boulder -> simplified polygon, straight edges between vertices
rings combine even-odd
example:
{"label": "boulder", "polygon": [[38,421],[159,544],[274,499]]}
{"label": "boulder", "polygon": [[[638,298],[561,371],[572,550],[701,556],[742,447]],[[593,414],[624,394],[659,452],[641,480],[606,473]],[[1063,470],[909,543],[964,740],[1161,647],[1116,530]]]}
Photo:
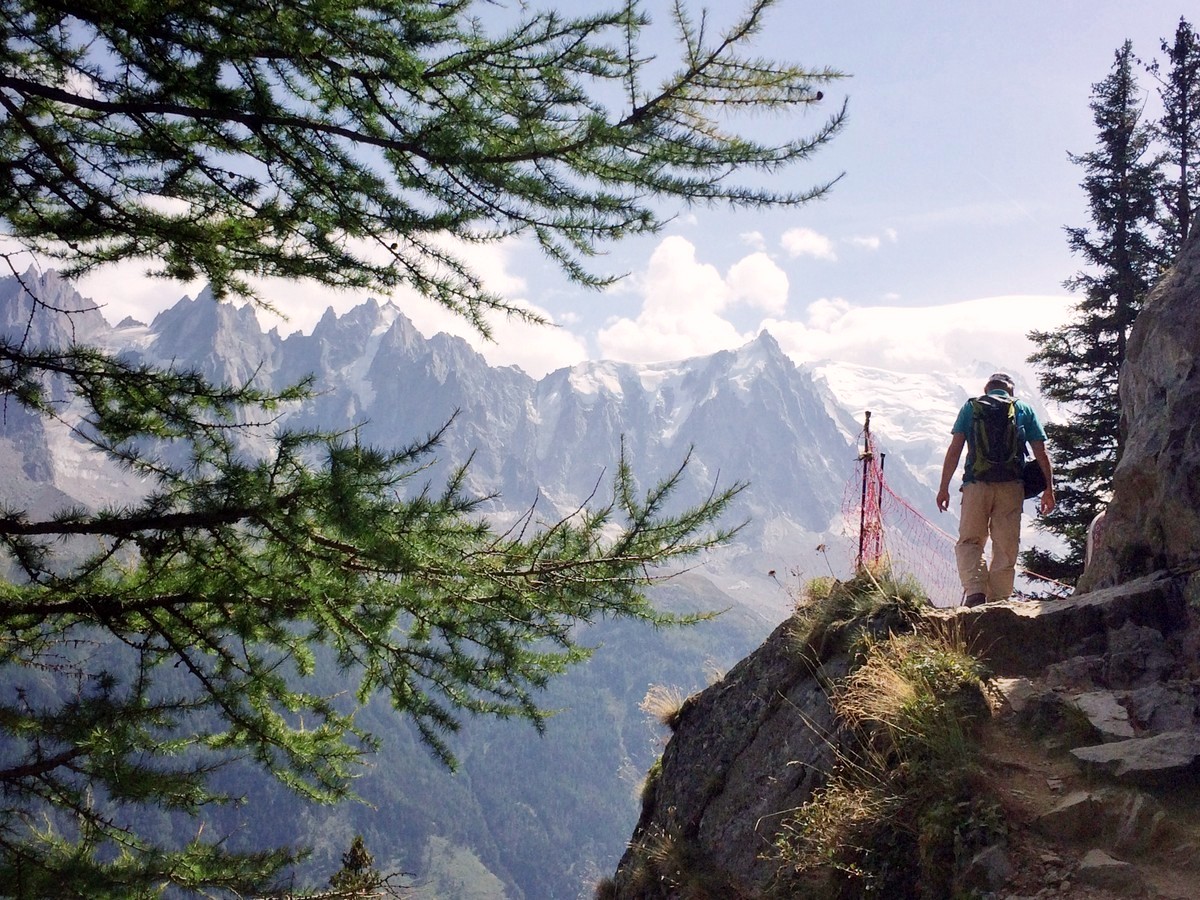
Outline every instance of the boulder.
{"label": "boulder", "polygon": [[1074,791],[1069,794],[1055,807],[1039,816],[1036,822],[1037,829],[1045,835],[1075,841],[1090,840],[1098,837],[1103,827],[1100,814],[1102,809],[1099,799],[1088,791]]}
{"label": "boulder", "polygon": [[[999,676],[1011,677],[1039,675],[1050,665],[1079,656],[1106,656],[1116,649],[1120,662],[1106,665],[1109,676],[1144,683],[1147,671],[1137,668],[1138,661],[1152,669],[1154,678],[1160,676],[1164,659],[1155,652],[1163,636],[1184,629],[1189,622],[1183,582],[1166,572],[1155,572],[1131,582],[1061,600],[1032,603],[1017,601],[990,604],[980,607],[930,611],[929,616],[953,620],[970,647]],[[1158,633],[1158,642],[1147,638],[1145,628]]]}
{"label": "boulder", "polygon": [[1164,829],[1167,816],[1163,807],[1154,797],[1140,790],[1119,787],[1090,791],[1073,791],[1052,809],[1040,815],[1035,822],[1036,828],[1045,836],[1099,847],[1116,852],[1141,852],[1158,839]]}
{"label": "boulder", "polygon": [[1193,731],[1167,733],[1094,746],[1074,748],[1071,752],[1086,770],[1130,784],[1177,784],[1200,771],[1200,733]]}
{"label": "boulder", "polygon": [[1090,886],[1114,891],[1125,897],[1143,896],[1144,888],[1137,870],[1133,865],[1115,858],[1102,850],[1095,849],[1088,852],[1081,861],[1076,874],[1078,882]]}
{"label": "boulder", "polygon": [[1129,691],[1125,705],[1130,718],[1139,729],[1153,733],[1196,729],[1198,708],[1196,682],[1183,681],[1176,683],[1160,683]]}
{"label": "boulder", "polygon": [[1121,704],[1117,695],[1109,691],[1095,691],[1078,695],[1071,700],[1072,705],[1084,714],[1105,741],[1117,741],[1132,738],[1136,736],[1127,711]]}
{"label": "boulder", "polygon": [[1154,684],[1164,679],[1175,665],[1175,658],[1168,650],[1163,632],[1156,628],[1141,626],[1130,621],[1108,635],[1108,645],[1105,663],[1105,682],[1111,686],[1144,686]]}
{"label": "boulder", "polygon": [[1003,887],[1012,877],[1015,871],[1006,849],[1002,845],[996,844],[983,849],[971,859],[960,874],[956,882],[956,895],[973,896],[983,892],[994,892]]}
{"label": "boulder", "polygon": [[1166,829],[1168,816],[1164,807],[1155,797],[1141,791],[1104,791],[1106,814],[1109,824],[1108,845],[1117,852],[1140,853],[1157,844]]}
{"label": "boulder", "polygon": [[1013,712],[1019,714],[1023,712],[1031,701],[1035,699],[1037,691],[1032,682],[1027,678],[1001,678],[993,679],[993,686],[998,694]]}

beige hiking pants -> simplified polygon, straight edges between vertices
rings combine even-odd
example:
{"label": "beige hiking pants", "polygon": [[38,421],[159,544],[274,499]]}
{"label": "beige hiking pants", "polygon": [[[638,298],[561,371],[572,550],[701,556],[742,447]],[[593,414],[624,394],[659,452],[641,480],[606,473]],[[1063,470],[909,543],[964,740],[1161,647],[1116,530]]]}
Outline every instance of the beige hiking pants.
{"label": "beige hiking pants", "polygon": [[[1015,481],[999,483],[971,483],[963,486],[959,539],[956,546],[956,558],[960,579],[966,594],[984,593],[988,602],[1006,599],[1012,594],[1019,543],[1023,495],[1023,483]],[[990,566],[984,564],[983,551],[989,535],[992,541]]]}

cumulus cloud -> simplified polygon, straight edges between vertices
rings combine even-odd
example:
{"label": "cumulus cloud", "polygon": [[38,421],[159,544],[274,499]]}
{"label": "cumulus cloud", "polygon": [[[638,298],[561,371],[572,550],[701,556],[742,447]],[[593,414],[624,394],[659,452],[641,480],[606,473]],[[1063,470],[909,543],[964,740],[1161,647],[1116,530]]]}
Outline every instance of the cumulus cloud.
{"label": "cumulus cloud", "polygon": [[802,320],[767,320],[762,325],[774,335],[783,349],[799,362],[830,359],[914,374],[959,369],[964,361],[989,361],[1022,373],[1030,370],[1025,360],[1033,348],[1025,334],[1033,327],[1053,330],[1069,320],[1074,300],[1066,296],[1036,296],[1022,295],[973,299],[949,305],[925,307],[883,306],[855,307],[840,299],[822,299],[810,304]]}
{"label": "cumulus cloud", "polygon": [[790,257],[808,256],[829,261],[835,261],[837,257],[834,249],[833,242],[827,237],[809,228],[793,228],[784,232],[780,239],[780,244]]}
{"label": "cumulus cloud", "polygon": [[734,300],[775,315],[781,315],[786,311],[789,285],[787,275],[764,253],[758,252],[741,259],[730,268],[727,278],[727,283]]}
{"label": "cumulus cloud", "polygon": [[682,237],[674,236],[664,239],[652,255],[645,272],[633,279],[642,296],[642,308],[636,318],[623,317],[612,321],[598,333],[598,342],[603,358],[641,362],[683,358],[715,352],[744,343],[753,334],[741,332],[728,317],[735,306],[760,310],[768,315],[781,316],[787,311],[788,277],[765,252],[754,252],[737,261],[723,277],[716,267],[697,260],[695,246]]}
{"label": "cumulus cloud", "polygon": [[739,235],[739,241],[756,250],[766,250],[766,240],[761,231],[751,231],[745,232]]}
{"label": "cumulus cloud", "polygon": [[881,234],[863,235],[855,236],[848,238],[848,243],[854,246],[873,251],[879,250],[884,243],[896,243],[898,239],[898,234],[896,230],[892,228],[885,228]]}
{"label": "cumulus cloud", "polygon": [[[865,308],[838,297],[816,299],[798,316],[787,315],[787,278],[764,253],[751,254],[734,265],[723,279],[715,267],[698,259],[694,246],[680,237],[665,239],[652,256],[646,271],[636,277],[644,303],[637,317],[614,320],[599,334],[601,356],[635,363],[681,358],[740,347],[764,327],[797,362],[831,359],[911,373],[961,370],[964,362],[983,360],[1007,367],[1016,374],[1030,372],[1025,360],[1033,348],[1025,335],[1032,328],[1055,329],[1069,319],[1074,301],[1066,295],[987,297],[934,307],[903,306],[886,302]],[[755,328],[739,329],[733,322],[734,303],[764,312],[764,317]]]}

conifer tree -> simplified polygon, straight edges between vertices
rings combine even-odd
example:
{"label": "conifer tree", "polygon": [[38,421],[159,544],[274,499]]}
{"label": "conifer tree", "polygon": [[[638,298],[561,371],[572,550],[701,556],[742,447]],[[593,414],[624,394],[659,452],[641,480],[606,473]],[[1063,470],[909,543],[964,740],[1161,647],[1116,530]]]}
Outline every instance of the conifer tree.
{"label": "conifer tree", "polygon": [[352,896],[356,894],[362,897],[373,896],[378,897],[383,896],[383,880],[374,867],[374,859],[368,850],[362,835],[356,835],[349,849],[342,854],[342,867],[330,879],[330,887],[343,896]]}
{"label": "conifer tree", "polygon": [[1159,61],[1152,64],[1151,71],[1159,81],[1159,92],[1163,110],[1155,130],[1158,140],[1164,147],[1164,176],[1162,188],[1162,205],[1164,212],[1161,231],[1164,257],[1169,261],[1174,260],[1194,227],[1200,198],[1200,40],[1190,23],[1181,18],[1172,41],[1161,41],[1161,48],[1168,66],[1164,75]]}
{"label": "conifer tree", "polygon": [[[7,410],[69,422],[100,453],[142,476],[151,488],[118,508],[36,511],[6,496],[0,514],[0,546],[10,577],[0,587],[0,884],[14,896],[138,897],[173,890],[256,894],[295,858],[291,848],[239,853],[210,829],[172,842],[169,827],[222,800],[210,775],[230,758],[249,762],[314,802],[342,800],[372,739],[355,723],[355,707],[379,693],[414,721],[433,753],[453,763],[449,737],[467,713],[519,718],[543,726],[538,690],[590,651],[578,643],[578,625],[609,615],[675,623],[645,593],[674,564],[728,538],[721,520],[739,486],[719,487],[694,509],[671,503],[678,471],[641,493],[622,459],[610,494],[565,520],[494,530],[457,473],[441,492],[412,488],[439,435],[396,449],[363,446],[352,432],[278,431],[268,453],[247,454],[238,432],[266,429],[308,386],[273,394],[253,385],[213,385],[194,372],[157,369],[72,342],[37,344],[38,320],[58,315],[29,290],[23,330],[0,336],[0,393]],[[797,139],[762,142],[732,126],[736,112],[808,110],[835,73],[757,58],[744,50],[775,0],[750,0],[742,16],[720,35],[676,5],[679,66],[652,84],[639,1],[596,15],[519,9],[510,25],[486,27],[470,0],[220,0],[203,4],[130,0],[0,0],[0,221],[9,240],[57,260],[68,276],[129,259],[166,278],[207,278],[218,297],[255,297],[252,279],[269,275],[336,287],[413,288],[486,329],[488,312],[523,314],[486,289],[454,246],[519,233],[534,241],[580,285],[606,283],[586,262],[609,241],[655,230],[672,201],[759,206],[800,204],[828,189],[776,190],[739,176],[771,174],[806,158],[841,129],[843,108]],[[331,664],[354,684],[348,698],[312,690],[313,673]],[[2,255],[16,276],[19,252]]]}
{"label": "conifer tree", "polygon": [[1081,185],[1087,193],[1091,227],[1067,227],[1070,250],[1082,258],[1085,267],[1065,283],[1079,295],[1073,320],[1058,332],[1032,331],[1029,336],[1039,348],[1029,358],[1038,370],[1042,394],[1067,409],[1069,421],[1046,426],[1048,440],[1054,448],[1057,506],[1038,526],[1065,539],[1066,551],[1060,555],[1032,548],[1022,556],[1025,567],[1052,578],[1073,581],[1082,571],[1087,526],[1107,501],[1122,444],[1119,426],[1118,377],[1130,328],[1149,289],[1164,264],[1162,247],[1155,235],[1160,179],[1151,145],[1151,127],[1142,119],[1143,95],[1134,77],[1132,44],[1126,41],[1116,55],[1110,75],[1093,86],[1091,106],[1097,131],[1097,149],[1070,158],[1086,172]]}

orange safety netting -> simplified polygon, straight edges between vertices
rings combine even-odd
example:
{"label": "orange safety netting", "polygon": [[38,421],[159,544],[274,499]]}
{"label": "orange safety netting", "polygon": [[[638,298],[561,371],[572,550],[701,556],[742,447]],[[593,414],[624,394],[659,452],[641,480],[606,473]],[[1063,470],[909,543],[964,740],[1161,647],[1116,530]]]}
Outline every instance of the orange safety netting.
{"label": "orange safety netting", "polygon": [[[847,532],[857,536],[856,569],[866,567],[877,571],[886,567],[896,575],[911,575],[917,580],[936,607],[958,606],[964,597],[954,558],[956,538],[937,527],[891,489],[885,478],[885,455],[878,452],[869,429],[869,418],[860,437],[863,448],[853,474],[846,483],[842,507]],[[1071,587],[1019,568],[1016,596],[1029,599],[1051,596],[1062,596],[1071,591]]]}

